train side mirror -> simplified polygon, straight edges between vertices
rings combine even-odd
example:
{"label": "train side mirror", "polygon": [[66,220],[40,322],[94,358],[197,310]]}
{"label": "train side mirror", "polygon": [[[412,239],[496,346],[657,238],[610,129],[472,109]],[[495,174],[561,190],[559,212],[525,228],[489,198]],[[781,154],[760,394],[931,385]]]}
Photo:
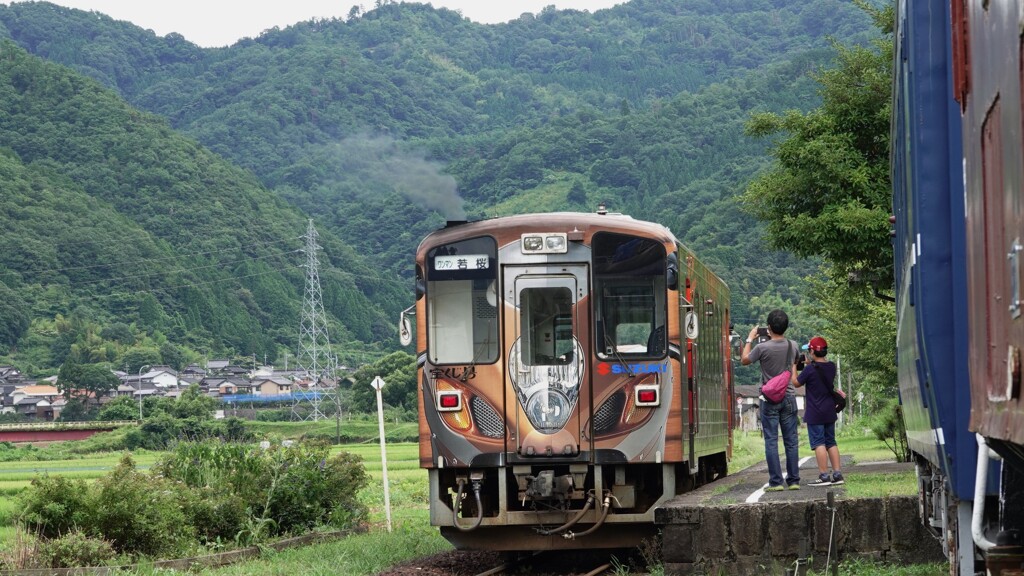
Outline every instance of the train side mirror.
{"label": "train side mirror", "polygon": [[414,305],[400,312],[399,327],[399,341],[402,346],[407,346],[411,344],[412,340],[412,328],[409,316],[414,314]]}
{"label": "train side mirror", "polygon": [[740,357],[744,341],[742,337],[736,332],[732,330],[729,335],[729,341],[730,347],[734,356],[738,358]]}
{"label": "train side mirror", "polygon": [[671,253],[667,255],[666,270],[666,282],[669,289],[678,289],[679,276],[678,265],[678,259],[675,253]]}

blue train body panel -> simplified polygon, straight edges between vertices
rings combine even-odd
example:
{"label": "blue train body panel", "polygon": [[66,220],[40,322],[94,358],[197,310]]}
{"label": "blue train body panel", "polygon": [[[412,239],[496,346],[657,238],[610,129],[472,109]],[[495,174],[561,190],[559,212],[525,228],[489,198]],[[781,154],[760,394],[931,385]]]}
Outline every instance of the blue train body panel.
{"label": "blue train body panel", "polygon": [[977,447],[974,435],[968,431],[970,404],[967,344],[967,297],[960,105],[953,98],[949,6],[936,2],[900,2],[898,6],[893,110],[892,165],[898,324],[898,370],[901,399],[911,450],[943,469],[957,498],[972,500]]}

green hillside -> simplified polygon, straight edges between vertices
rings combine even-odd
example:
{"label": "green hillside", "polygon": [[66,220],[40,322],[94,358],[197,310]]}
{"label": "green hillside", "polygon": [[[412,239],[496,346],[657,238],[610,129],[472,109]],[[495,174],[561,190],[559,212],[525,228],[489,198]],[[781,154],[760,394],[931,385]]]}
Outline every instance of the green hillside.
{"label": "green hillside", "polygon": [[[110,91],[68,69],[37,59],[8,42],[0,46],[0,212],[3,216],[0,272],[8,313],[4,315],[1,344],[12,353],[23,347],[33,352],[23,370],[56,366],[76,345],[87,361],[116,361],[133,345],[147,343],[156,346],[168,340],[190,352],[210,354],[255,354],[273,360],[281,350],[294,349],[296,320],[304,286],[301,249],[307,218],[263,187],[254,177],[169,128],[163,119],[131,108]],[[393,330],[382,305],[404,290],[399,281],[381,278],[358,255],[330,236],[322,239],[332,267],[320,276],[332,298],[324,300],[335,321],[332,330],[339,340],[374,342],[390,337]],[[113,322],[130,326],[115,338],[98,334]],[[371,301],[367,293],[393,296]]]}
{"label": "green hillside", "polygon": [[[68,234],[90,219],[108,223],[95,236],[91,257],[80,244],[14,236],[21,249],[0,257],[16,310],[2,328],[11,361],[33,349],[33,366],[52,366],[61,355],[40,353],[59,321],[76,313],[96,332],[113,322],[127,324],[135,346],[179,345],[185,355],[215,353],[276,357],[293,348],[304,277],[296,251],[308,217],[317,224],[327,261],[321,275],[333,342],[343,343],[342,359],[351,363],[395,349],[393,317],[411,302],[411,258],[420,238],[449,219],[545,210],[592,210],[597,203],[669,226],[731,284],[736,322],[752,323],[768,301],[799,302],[810,265],[765,248],[760,226],[737,209],[736,199],[752,176],[767,166],[766,142],[747,138],[743,128],[751,112],[811,108],[819,102],[811,74],[830,62],[830,37],[852,43],[873,37],[868,18],[849,2],[635,0],[595,13],[549,9],[500,25],[478,25],[447,9],[381,0],[373,10],[271,30],[226,48],[201,49],[175,33],[162,38],[126,22],[37,1],[0,5],[0,38],[10,38],[2,54],[14,64],[0,71],[0,147],[25,180],[41,169],[90,215],[40,215],[39,222],[67,221]],[[12,235],[24,225],[7,216],[0,229]],[[70,270],[82,257],[105,266]],[[127,345],[119,341],[107,355],[119,359]],[[125,258],[125,237],[140,238]],[[161,270],[157,276],[139,275],[138,268]],[[68,69],[30,58],[22,49]]]}

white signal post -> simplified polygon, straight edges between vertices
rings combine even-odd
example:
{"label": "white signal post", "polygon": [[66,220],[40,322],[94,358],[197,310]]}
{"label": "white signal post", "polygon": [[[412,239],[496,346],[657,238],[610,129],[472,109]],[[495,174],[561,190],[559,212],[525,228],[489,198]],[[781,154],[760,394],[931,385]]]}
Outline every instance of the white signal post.
{"label": "white signal post", "polygon": [[377,376],[372,380],[371,385],[376,390],[376,396],[378,412],[379,433],[381,450],[384,494],[384,499],[388,533],[392,532],[392,525],[390,507],[390,501],[386,454],[384,426],[382,402],[382,389],[385,385],[385,381],[379,376]]}

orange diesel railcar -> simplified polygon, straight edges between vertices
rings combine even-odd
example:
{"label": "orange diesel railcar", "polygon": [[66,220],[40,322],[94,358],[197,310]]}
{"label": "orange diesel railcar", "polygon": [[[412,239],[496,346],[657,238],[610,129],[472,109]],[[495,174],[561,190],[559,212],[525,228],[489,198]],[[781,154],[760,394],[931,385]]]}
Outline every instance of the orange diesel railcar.
{"label": "orange diesel railcar", "polygon": [[[507,551],[632,546],[655,534],[654,510],[667,499],[726,474],[731,445],[733,387],[730,360],[729,288],[663,226],[600,210],[596,213],[547,213],[452,223],[424,238],[416,253],[416,341],[418,362],[420,463],[429,473],[431,522],[457,548]],[[411,322],[403,314],[401,330],[406,343],[411,343]]]}

